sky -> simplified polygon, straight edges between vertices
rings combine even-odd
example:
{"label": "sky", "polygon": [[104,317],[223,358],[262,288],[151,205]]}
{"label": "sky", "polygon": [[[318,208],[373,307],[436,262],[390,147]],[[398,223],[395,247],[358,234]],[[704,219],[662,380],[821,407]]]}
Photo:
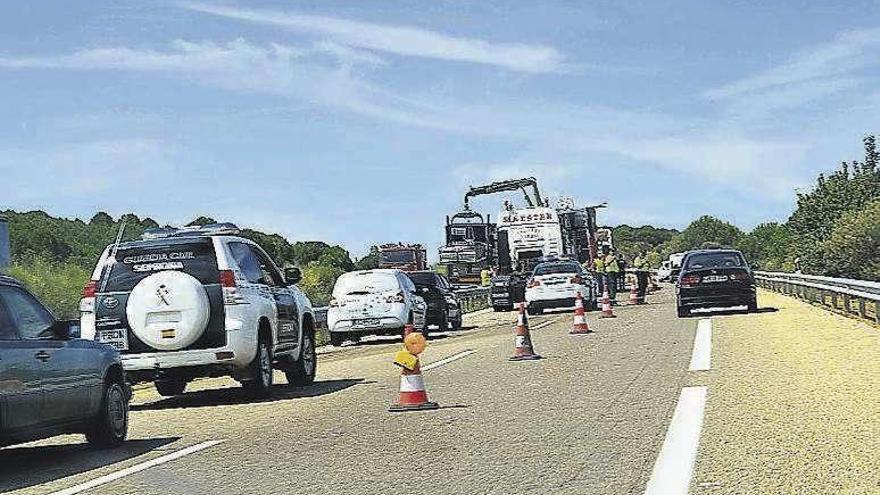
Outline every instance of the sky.
{"label": "sky", "polygon": [[[370,245],[398,241],[425,243],[433,254],[442,241],[445,216],[460,209],[466,187],[501,179],[536,176],[545,195],[573,197],[578,205],[608,202],[600,222],[682,228],[701,214],[716,215],[746,229],[765,221],[784,221],[793,209],[796,194],[842,161],[862,158],[861,137],[880,132],[880,10],[873,1],[555,1],[447,1],[412,2],[342,1],[0,1],[0,209],[42,209],[54,215],[87,219],[100,209],[116,216],[129,212],[174,224],[205,215],[301,240],[322,240],[343,245],[357,257],[366,253]],[[495,216],[507,195],[475,199],[473,207]]]}

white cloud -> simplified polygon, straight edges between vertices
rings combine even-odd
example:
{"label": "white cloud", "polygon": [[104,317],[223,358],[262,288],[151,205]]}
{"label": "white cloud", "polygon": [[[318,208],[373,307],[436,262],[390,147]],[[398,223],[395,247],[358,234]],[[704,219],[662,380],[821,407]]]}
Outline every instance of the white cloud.
{"label": "white cloud", "polygon": [[836,78],[880,62],[877,51],[880,46],[880,28],[875,28],[845,32],[829,43],[823,44],[801,52],[786,63],[753,76],[748,77],[705,92],[704,97],[711,99],[728,99],[769,90],[776,90],[789,85]]}
{"label": "white cloud", "polygon": [[186,2],[183,7],[195,11],[223,17],[285,28],[329,37],[340,44],[399,55],[485,64],[517,71],[537,73],[559,71],[564,68],[564,58],[555,48],[545,46],[516,43],[496,43],[474,38],[456,37],[417,27],[388,25],[342,19],[324,16],[306,15],[287,12],[247,9]]}

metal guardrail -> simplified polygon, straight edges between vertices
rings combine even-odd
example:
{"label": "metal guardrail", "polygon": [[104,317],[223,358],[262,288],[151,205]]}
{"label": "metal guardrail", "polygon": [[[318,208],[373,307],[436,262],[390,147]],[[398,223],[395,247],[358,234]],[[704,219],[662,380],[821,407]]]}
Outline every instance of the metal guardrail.
{"label": "metal guardrail", "polygon": [[812,302],[818,303],[824,306],[880,324],[880,282],[863,281],[859,280],[792,273],[754,271],[756,282],[761,287]]}
{"label": "metal guardrail", "polygon": [[[490,287],[475,287],[471,288],[459,288],[454,291],[459,300],[463,313],[469,313],[490,307]],[[327,322],[327,313],[328,306],[312,308],[316,325],[320,328],[326,328]]]}

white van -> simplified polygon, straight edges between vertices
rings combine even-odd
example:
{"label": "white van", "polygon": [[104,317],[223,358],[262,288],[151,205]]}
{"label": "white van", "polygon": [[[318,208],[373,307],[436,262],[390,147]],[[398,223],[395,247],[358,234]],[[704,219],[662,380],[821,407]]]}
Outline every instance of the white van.
{"label": "white van", "polygon": [[406,323],[411,323],[421,332],[426,332],[426,316],[427,306],[423,298],[416,293],[416,287],[405,273],[396,269],[378,269],[372,270],[348,272],[339,277],[335,284],[327,315],[328,328],[333,346],[340,346],[347,338],[357,338],[363,335],[381,335],[402,334]]}

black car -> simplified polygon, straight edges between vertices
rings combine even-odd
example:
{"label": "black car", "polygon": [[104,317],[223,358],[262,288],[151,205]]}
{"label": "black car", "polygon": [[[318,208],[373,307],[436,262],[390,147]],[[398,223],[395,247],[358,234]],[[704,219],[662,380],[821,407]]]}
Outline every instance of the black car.
{"label": "black car", "polygon": [[719,249],[689,251],[683,259],[680,273],[677,280],[677,312],[679,317],[687,316],[692,309],[714,307],[747,306],[750,311],[757,311],[757,303],[755,283],[752,271],[741,252],[735,250]]}
{"label": "black car", "polygon": [[499,275],[492,278],[490,296],[492,306],[495,312],[508,311],[513,310],[516,304],[521,303],[525,301],[525,292],[527,280],[527,276],[519,273],[514,273],[509,275]]}
{"label": "black car", "polygon": [[119,354],[111,346],[77,338],[79,333],[79,321],[59,321],[31,294],[18,281],[0,275],[0,412],[0,446],[25,442],[61,434],[84,433],[89,442],[98,447],[112,447],[121,444],[127,436],[130,392],[126,384]]}
{"label": "black car", "polygon": [[460,304],[451,284],[443,275],[429,271],[407,272],[407,275],[415,285],[418,293],[425,301],[427,305],[427,311],[426,315],[427,325],[437,325],[441,331],[447,330],[450,325],[456,330],[462,328],[462,312]]}

